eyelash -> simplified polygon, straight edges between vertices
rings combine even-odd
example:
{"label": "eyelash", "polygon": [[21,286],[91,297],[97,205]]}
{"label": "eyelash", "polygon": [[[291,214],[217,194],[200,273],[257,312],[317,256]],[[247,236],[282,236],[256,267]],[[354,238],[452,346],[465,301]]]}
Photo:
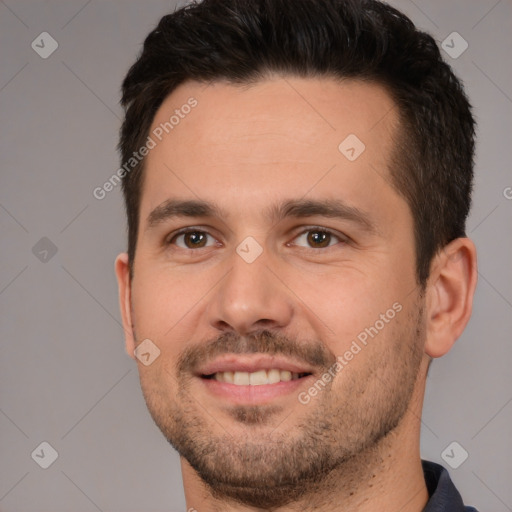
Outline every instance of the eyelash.
{"label": "eyelash", "polygon": [[[328,234],[339,240],[339,242],[325,247],[318,248],[298,246],[302,248],[302,249],[312,251],[318,252],[323,249],[324,251],[332,248],[339,244],[346,244],[350,242],[349,236],[339,234],[327,228],[319,226],[310,226],[305,229],[294,236],[293,240],[294,240],[301,236],[310,232],[315,232],[315,231]],[[175,233],[166,241],[166,245],[174,245],[174,241],[180,236],[190,233],[201,233],[214,238],[212,235],[202,229],[190,227],[189,228],[185,228]],[[196,249],[179,247],[179,249],[187,251],[197,251],[201,249],[209,249],[211,246],[206,247],[200,247]]]}

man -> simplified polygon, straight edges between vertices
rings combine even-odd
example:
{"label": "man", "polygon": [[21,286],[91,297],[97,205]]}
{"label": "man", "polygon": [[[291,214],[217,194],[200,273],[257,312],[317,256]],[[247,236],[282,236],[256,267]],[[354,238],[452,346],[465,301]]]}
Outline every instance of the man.
{"label": "man", "polygon": [[126,111],[120,142],[123,165],[123,184],[128,220],[128,252],[119,255],[115,265],[128,353],[138,361],[142,392],[155,423],[180,455],[187,508],[201,512],[265,510],[282,511],[468,511],[444,468],[419,457],[420,420],[427,373],[431,359],[446,355],[469,321],[476,282],[476,251],[464,231],[470,204],[473,170],[474,122],[465,93],[430,36],[417,31],[409,19],[388,5],[370,0],[205,0],[164,17],[145,41],[143,52],[124,80],[122,101]]}

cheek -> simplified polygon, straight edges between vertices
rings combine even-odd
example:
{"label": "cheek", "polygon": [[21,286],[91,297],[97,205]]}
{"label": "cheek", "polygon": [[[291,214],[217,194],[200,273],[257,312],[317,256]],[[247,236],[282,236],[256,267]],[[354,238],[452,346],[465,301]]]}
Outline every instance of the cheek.
{"label": "cheek", "polygon": [[363,340],[368,328],[374,333],[375,324],[378,331],[387,330],[388,326],[399,314],[406,296],[406,286],[402,286],[399,279],[385,278],[391,273],[383,271],[365,273],[360,270],[340,268],[327,275],[313,277],[297,273],[295,281],[294,291],[300,300],[301,311],[311,318],[318,317],[325,340],[331,340],[330,347],[337,355],[343,353],[358,336]]}
{"label": "cheek", "polygon": [[336,380],[335,388],[343,395],[348,388],[354,394],[364,393],[368,396],[388,396],[390,401],[393,396],[399,396],[401,386],[408,386],[414,381],[422,355],[422,334],[419,330],[417,306],[412,303],[402,304],[395,301],[390,308],[384,308],[369,316],[357,326],[332,348],[338,358],[340,378]]}
{"label": "cheek", "polygon": [[[176,369],[176,363],[179,357],[179,353],[182,346],[181,342],[171,337],[169,332],[166,339],[165,335],[151,337],[144,334],[140,337],[144,339],[148,338],[152,340],[158,351],[158,355],[147,366],[140,361],[137,362],[141,387],[143,389],[146,400],[152,400],[155,404],[168,402],[169,398],[175,396],[178,388],[178,383]],[[155,353],[155,349],[151,348],[151,358]],[[150,331],[151,327],[145,330]]]}
{"label": "cheek", "polygon": [[184,319],[205,292],[201,287],[200,279],[194,278],[186,280],[176,276],[175,270],[168,270],[164,272],[140,272],[132,286],[132,303],[134,324],[139,338],[152,337],[156,339],[167,338],[174,326]]}
{"label": "cheek", "polygon": [[148,390],[167,389],[177,389],[175,365],[184,348],[196,334],[199,320],[197,316],[201,309],[201,300],[207,292],[208,286],[199,276],[186,278],[177,277],[178,272],[168,269],[164,271],[139,272],[138,281],[134,281],[132,288],[132,316],[137,345],[145,339],[150,339],[159,350],[159,355],[149,367],[138,362],[141,382]]}

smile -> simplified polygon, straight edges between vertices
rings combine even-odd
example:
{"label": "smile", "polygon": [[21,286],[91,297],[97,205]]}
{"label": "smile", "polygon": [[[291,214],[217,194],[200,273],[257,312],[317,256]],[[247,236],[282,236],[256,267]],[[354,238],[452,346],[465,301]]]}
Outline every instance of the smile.
{"label": "smile", "polygon": [[274,368],[266,370],[264,369],[253,372],[235,371],[222,371],[209,375],[203,376],[203,378],[214,379],[219,382],[223,382],[240,386],[257,386],[269,384],[275,384],[281,382],[285,382],[299,379],[311,374],[306,372],[299,373]]}

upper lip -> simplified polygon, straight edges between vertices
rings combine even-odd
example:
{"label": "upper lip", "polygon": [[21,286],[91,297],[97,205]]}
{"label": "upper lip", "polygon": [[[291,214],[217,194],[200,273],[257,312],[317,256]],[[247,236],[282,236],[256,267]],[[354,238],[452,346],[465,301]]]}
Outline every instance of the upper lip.
{"label": "upper lip", "polygon": [[243,356],[233,354],[220,357],[198,369],[197,376],[210,375],[219,372],[231,371],[246,372],[255,372],[259,370],[278,369],[283,370],[287,370],[293,373],[311,373],[314,371],[308,366],[279,356],[259,355],[251,355]]}

